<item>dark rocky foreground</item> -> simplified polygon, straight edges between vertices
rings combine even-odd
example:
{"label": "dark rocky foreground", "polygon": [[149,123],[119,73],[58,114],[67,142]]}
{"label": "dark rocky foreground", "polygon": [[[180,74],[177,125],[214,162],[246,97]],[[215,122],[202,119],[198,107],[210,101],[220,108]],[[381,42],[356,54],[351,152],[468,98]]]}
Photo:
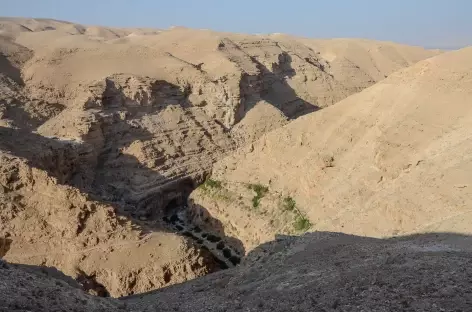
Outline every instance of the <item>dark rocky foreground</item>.
{"label": "dark rocky foreground", "polygon": [[300,237],[280,237],[275,241],[260,246],[248,254],[240,265],[232,269],[221,271],[193,281],[144,294],[123,298],[119,300],[93,297],[74,287],[73,283],[56,271],[0,263],[0,311],[197,311],[410,311],[472,311],[472,237],[447,233],[418,235],[386,239],[368,238],[336,233],[316,232]]}

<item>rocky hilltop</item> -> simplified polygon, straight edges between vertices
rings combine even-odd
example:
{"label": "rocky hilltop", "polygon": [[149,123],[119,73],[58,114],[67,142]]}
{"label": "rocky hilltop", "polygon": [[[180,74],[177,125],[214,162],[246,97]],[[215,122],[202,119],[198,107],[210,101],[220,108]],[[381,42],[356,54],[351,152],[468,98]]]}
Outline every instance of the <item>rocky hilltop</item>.
{"label": "rocky hilltop", "polygon": [[[468,253],[466,236],[448,235],[384,239],[377,238],[432,231],[470,233],[469,210],[471,203],[469,168],[470,83],[471,49],[445,53],[391,43],[350,39],[314,40],[278,34],[254,35],[222,33],[178,27],[167,30],[105,28],[44,19],[0,18],[0,254],[2,271],[0,309],[15,310],[51,309],[153,311],[288,310],[284,305],[276,305],[275,298],[283,295],[290,307],[361,311],[352,303],[365,298],[368,311],[387,288],[410,274],[418,281],[438,285],[449,273],[455,284],[467,282],[449,271],[453,265],[465,265]],[[467,286],[452,290],[449,297],[433,287],[387,299],[407,310],[434,310],[435,303],[447,310],[453,301],[467,297]],[[366,279],[355,270],[371,270],[375,266],[382,284]],[[141,296],[136,295],[210,274],[206,278]],[[301,303],[301,288],[325,295]],[[343,232],[348,234],[317,233],[294,237],[307,231]],[[134,296],[119,300],[92,297],[82,291],[101,297]],[[334,274],[332,264],[341,269],[342,276]],[[64,294],[56,301],[49,300],[54,293]],[[412,303],[425,293],[422,305]],[[370,251],[378,256],[365,263]],[[387,300],[376,309],[381,311],[388,306]],[[398,280],[386,278],[393,271]]]}

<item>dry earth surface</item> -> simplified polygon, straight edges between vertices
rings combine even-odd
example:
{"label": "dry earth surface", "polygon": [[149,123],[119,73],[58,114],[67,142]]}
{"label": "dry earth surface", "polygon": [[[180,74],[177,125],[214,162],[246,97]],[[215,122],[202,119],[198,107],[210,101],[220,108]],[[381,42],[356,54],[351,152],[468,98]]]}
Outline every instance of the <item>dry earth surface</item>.
{"label": "dry earth surface", "polygon": [[[375,237],[434,231],[470,233],[471,181],[471,137],[472,49],[444,53],[385,42],[351,39],[315,40],[281,35],[242,35],[176,27],[168,30],[105,28],[44,19],[0,18],[0,257],[13,264],[2,263],[0,286],[6,295],[0,297],[0,310],[33,310],[87,310],[174,311],[291,310],[332,310],[361,311],[360,302],[365,298],[365,311],[386,311],[389,303],[403,305],[404,310],[431,311],[434,303],[448,311],[454,298],[466,299],[470,285],[433,298],[438,284],[449,274],[451,283],[467,283],[467,268],[460,277],[451,273],[453,265],[465,267],[470,255],[466,236],[448,235],[385,240],[324,233],[312,234],[297,238],[287,236],[269,244],[279,232],[290,236],[311,230],[332,231]],[[401,294],[388,300],[384,291],[404,278],[416,277],[411,287],[419,287],[418,280],[437,286],[417,290],[424,302],[413,306],[414,292],[407,295],[408,282],[395,287]],[[240,266],[158,292],[121,300],[96,298],[82,292],[80,288],[94,295],[118,297],[141,293],[186,281],[236,265],[247,255]],[[358,272],[375,271],[384,283],[371,291],[376,284]],[[323,297],[304,302],[301,289],[323,293]],[[275,304],[279,291],[291,308]],[[43,267],[55,267],[67,276],[54,272]],[[50,301],[52,294],[64,294],[56,301]]]}

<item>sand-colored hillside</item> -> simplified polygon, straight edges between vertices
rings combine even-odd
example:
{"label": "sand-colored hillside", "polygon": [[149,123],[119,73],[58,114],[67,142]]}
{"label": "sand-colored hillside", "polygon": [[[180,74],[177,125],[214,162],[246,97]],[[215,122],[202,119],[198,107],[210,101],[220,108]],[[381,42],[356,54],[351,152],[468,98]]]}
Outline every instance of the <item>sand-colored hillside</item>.
{"label": "sand-colored hillside", "polygon": [[[160,79],[188,89],[191,104],[203,106],[206,112],[229,127],[241,121],[254,106],[261,102],[266,102],[283,112],[290,119],[314,110],[318,107],[326,107],[382,79],[394,71],[438,53],[418,48],[380,42],[359,40],[345,43],[350,48],[343,52],[338,41],[324,42],[300,39],[286,36],[253,36],[178,28],[154,33],[148,30],[93,27],[48,20],[3,19],[5,37],[10,33],[15,42],[33,51],[35,56],[23,67],[24,79],[28,89],[35,97],[67,105],[80,104],[88,90],[89,84],[114,74],[123,73]],[[14,31],[12,25],[28,28],[32,31]],[[329,51],[337,51],[339,56],[335,61]],[[245,132],[251,132],[251,123]]]}
{"label": "sand-colored hillside", "polygon": [[[52,20],[0,18],[0,238],[10,241],[3,258],[11,262],[54,266],[78,280],[91,292],[98,293],[104,288],[112,297],[142,292],[181,282],[238,263],[248,245],[241,242],[252,237],[252,231],[225,232],[220,221],[201,207],[194,206],[195,220],[203,217],[220,230],[216,238],[194,226],[189,230],[176,219],[175,210],[185,206],[188,194],[210,174],[214,164],[233,151],[302,116],[329,106],[377,82],[397,69],[432,56],[438,52],[387,43],[366,41],[353,51],[339,52],[340,57],[354,61],[360,49],[368,56],[373,48],[379,48],[371,62],[363,60],[353,66],[340,63],[325,54],[331,43],[307,42],[299,38],[234,34],[178,28],[168,30],[122,29],[82,25]],[[253,228],[259,229],[262,236],[267,235],[262,218],[254,220]],[[242,187],[248,193],[239,200],[251,203],[253,190]],[[219,238],[229,246],[219,245]],[[291,219],[293,211],[284,217]],[[259,237],[250,244],[257,245]]]}
{"label": "sand-colored hillside", "polygon": [[159,29],[135,28],[117,28],[97,26],[91,26],[81,25],[76,23],[51,19],[39,18],[0,17],[0,35],[12,38],[15,38],[25,33],[48,33],[56,35],[59,33],[74,35],[80,34],[84,34],[90,37],[95,37],[101,39],[113,39],[126,36],[133,34],[154,34],[159,33]]}
{"label": "sand-colored hillside", "polygon": [[[389,42],[378,42],[370,40],[360,39],[328,39],[324,40],[300,39],[300,41],[317,51],[319,51],[321,56],[329,62],[333,68],[333,71],[345,71],[350,67],[353,76],[358,75],[356,69],[360,69],[369,77],[371,81],[377,81],[381,80],[390,74],[398,70],[416,63],[424,58],[424,49],[421,47],[415,47]],[[349,75],[339,75],[346,80],[350,78]],[[430,53],[435,53],[439,55],[440,51],[430,51]]]}
{"label": "sand-colored hillside", "polygon": [[[325,230],[381,237],[416,232],[445,231],[471,233],[472,182],[471,169],[472,139],[471,135],[472,115],[471,97],[472,93],[472,47],[428,59],[394,74],[379,83],[328,108],[301,118],[271,133],[215,165],[212,179],[220,182],[219,187],[206,192],[199,189],[191,195],[196,207],[205,206],[213,217],[220,219],[228,233],[244,233],[245,245],[250,248],[271,237],[278,232],[290,231],[277,223],[283,217],[293,221],[293,226],[305,230]],[[250,183],[268,186],[256,208],[250,200],[257,193],[245,187]]]}

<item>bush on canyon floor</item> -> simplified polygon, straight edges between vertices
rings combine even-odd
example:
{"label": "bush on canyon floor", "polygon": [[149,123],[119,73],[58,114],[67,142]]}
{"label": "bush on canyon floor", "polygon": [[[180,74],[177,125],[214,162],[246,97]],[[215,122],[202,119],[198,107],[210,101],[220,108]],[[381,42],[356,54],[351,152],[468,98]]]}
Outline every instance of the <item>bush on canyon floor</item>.
{"label": "bush on canyon floor", "polygon": [[288,211],[292,211],[294,210],[296,206],[296,202],[295,201],[292,197],[288,196],[284,198],[283,201],[282,205],[284,210]]}
{"label": "bush on canyon floor", "polygon": [[309,219],[304,216],[300,214],[298,215],[297,215],[293,224],[294,229],[299,232],[305,232],[311,228],[312,224],[309,220]]}
{"label": "bush on canyon floor", "polygon": [[204,183],[200,185],[200,188],[205,191],[208,191],[212,189],[221,189],[222,187],[222,182],[217,180],[211,179],[207,179]]}
{"label": "bush on canyon floor", "polygon": [[252,190],[257,194],[252,198],[252,202],[253,208],[258,208],[260,204],[260,200],[266,195],[269,190],[268,187],[261,184],[248,184],[247,187],[248,189]]}

